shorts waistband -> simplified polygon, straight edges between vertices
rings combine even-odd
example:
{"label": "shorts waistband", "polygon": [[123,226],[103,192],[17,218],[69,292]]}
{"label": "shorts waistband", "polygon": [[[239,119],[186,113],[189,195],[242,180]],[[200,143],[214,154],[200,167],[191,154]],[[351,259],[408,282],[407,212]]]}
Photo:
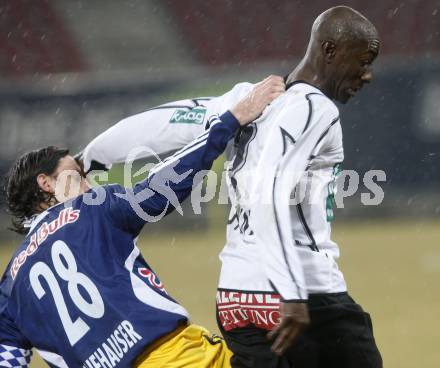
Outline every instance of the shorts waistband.
{"label": "shorts waistband", "polygon": [[355,302],[347,292],[340,292],[338,293],[329,293],[309,294],[308,303],[309,306],[313,307],[326,306],[336,304],[351,304]]}

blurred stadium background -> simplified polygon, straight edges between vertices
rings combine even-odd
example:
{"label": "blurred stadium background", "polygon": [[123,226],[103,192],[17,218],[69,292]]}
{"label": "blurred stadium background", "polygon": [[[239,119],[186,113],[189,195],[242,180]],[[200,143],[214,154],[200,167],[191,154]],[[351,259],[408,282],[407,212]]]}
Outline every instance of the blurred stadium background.
{"label": "blurred stadium background", "polygon": [[[271,73],[288,74],[305,50],[311,24],[322,10],[341,3],[328,0],[307,1],[303,0],[128,0],[0,0],[0,173],[4,175],[12,161],[21,153],[44,145],[53,144],[70,147],[73,152],[79,151],[95,136],[122,118],[163,102],[183,97],[221,94],[239,81],[256,81]],[[439,367],[440,305],[440,166],[440,0],[379,1],[345,0],[345,4],[363,12],[377,26],[382,38],[381,54],[375,65],[375,80],[348,105],[341,107],[346,155],[344,168],[357,170],[361,177],[369,169],[385,170],[387,176],[384,201],[380,206],[365,206],[361,204],[359,191],[344,202],[346,208],[336,211],[334,234],[342,249],[341,263],[352,294],[373,316],[378,343],[382,351],[386,368]],[[142,249],[171,292],[189,309],[195,322],[215,330],[214,299],[219,263],[217,255],[223,244],[227,208],[212,202],[205,208],[203,216],[195,216],[187,206],[185,219],[174,215],[159,224],[147,226],[141,238]],[[0,219],[0,268],[4,269],[14,248],[22,239],[7,230],[9,219],[2,204]],[[37,358],[31,367],[44,366]],[[115,179],[119,177],[117,168],[112,172]]]}

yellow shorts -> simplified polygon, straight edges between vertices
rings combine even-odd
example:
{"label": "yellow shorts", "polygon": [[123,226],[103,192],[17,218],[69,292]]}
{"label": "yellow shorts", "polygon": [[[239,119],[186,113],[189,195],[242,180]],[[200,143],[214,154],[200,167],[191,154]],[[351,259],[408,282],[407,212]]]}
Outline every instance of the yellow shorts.
{"label": "yellow shorts", "polygon": [[143,355],[139,357],[135,365],[136,368],[179,368],[183,367],[198,368],[231,368],[230,361],[233,353],[228,349],[223,339],[218,336],[212,334],[202,327],[195,325],[189,325],[182,327],[154,343]]}

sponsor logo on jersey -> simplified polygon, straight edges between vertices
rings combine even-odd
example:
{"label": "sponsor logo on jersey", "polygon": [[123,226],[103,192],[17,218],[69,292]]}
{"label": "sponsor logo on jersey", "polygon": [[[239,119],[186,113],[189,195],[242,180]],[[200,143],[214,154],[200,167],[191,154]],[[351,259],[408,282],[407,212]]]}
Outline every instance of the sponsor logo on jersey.
{"label": "sponsor logo on jersey", "polygon": [[204,119],[206,112],[206,107],[196,107],[190,110],[184,109],[177,109],[172,116],[169,122],[172,123],[192,124],[196,124],[200,125],[203,124]]}
{"label": "sponsor logo on jersey", "polygon": [[[124,357],[142,338],[142,336],[136,332],[132,324],[128,321],[124,319],[111,334],[89,357],[83,364],[83,368],[111,367],[115,367]],[[127,366],[125,363],[123,366]]]}
{"label": "sponsor logo on jersey", "polygon": [[75,210],[71,207],[70,207],[61,211],[56,219],[49,223],[45,222],[32,235],[28,245],[25,250],[21,251],[14,259],[9,272],[14,280],[19,270],[29,257],[33,255],[42,244],[48,237],[56,232],[61,228],[68,224],[75,223],[78,219],[80,214],[80,210]]}
{"label": "sponsor logo on jersey", "polygon": [[270,330],[279,324],[281,316],[280,311],[280,297],[278,294],[266,293],[256,293],[232,291],[222,291],[218,290],[216,299],[217,301],[218,316],[223,328],[227,331],[236,328],[244,327],[251,324],[263,329]]}
{"label": "sponsor logo on jersey", "polygon": [[331,180],[328,185],[328,195],[326,199],[326,210],[327,222],[332,222],[334,219],[334,207],[336,206],[335,195],[337,191],[337,185],[336,181],[342,171],[342,168],[340,163],[338,163],[333,166],[332,176]]}
{"label": "sponsor logo on jersey", "polygon": [[148,283],[152,286],[167,294],[163,284],[159,279],[152,271],[147,268],[143,267],[139,267],[138,269],[139,275],[146,279],[147,279]]}

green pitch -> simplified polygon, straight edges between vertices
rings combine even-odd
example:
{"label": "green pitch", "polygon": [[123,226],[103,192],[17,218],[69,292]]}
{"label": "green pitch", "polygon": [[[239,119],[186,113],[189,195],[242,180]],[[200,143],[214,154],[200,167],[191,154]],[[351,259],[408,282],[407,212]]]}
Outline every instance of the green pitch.
{"label": "green pitch", "polygon": [[[419,220],[403,222],[391,221],[335,224],[334,237],[341,247],[341,255],[340,266],[344,272],[352,296],[372,314],[376,337],[384,358],[384,366],[388,368],[412,368],[417,367],[438,368],[440,360],[440,352],[438,345],[440,332],[440,222]],[[216,230],[204,233],[173,233],[150,235],[147,227],[140,239],[139,245],[149,263],[157,271],[169,292],[189,310],[194,322],[205,326],[214,331],[216,327],[214,314],[215,292],[219,267],[218,254],[224,243],[224,223],[215,225]],[[0,247],[1,260],[0,265],[3,270],[12,251],[10,243]],[[39,359],[35,359],[31,367],[35,368],[44,366]]]}

